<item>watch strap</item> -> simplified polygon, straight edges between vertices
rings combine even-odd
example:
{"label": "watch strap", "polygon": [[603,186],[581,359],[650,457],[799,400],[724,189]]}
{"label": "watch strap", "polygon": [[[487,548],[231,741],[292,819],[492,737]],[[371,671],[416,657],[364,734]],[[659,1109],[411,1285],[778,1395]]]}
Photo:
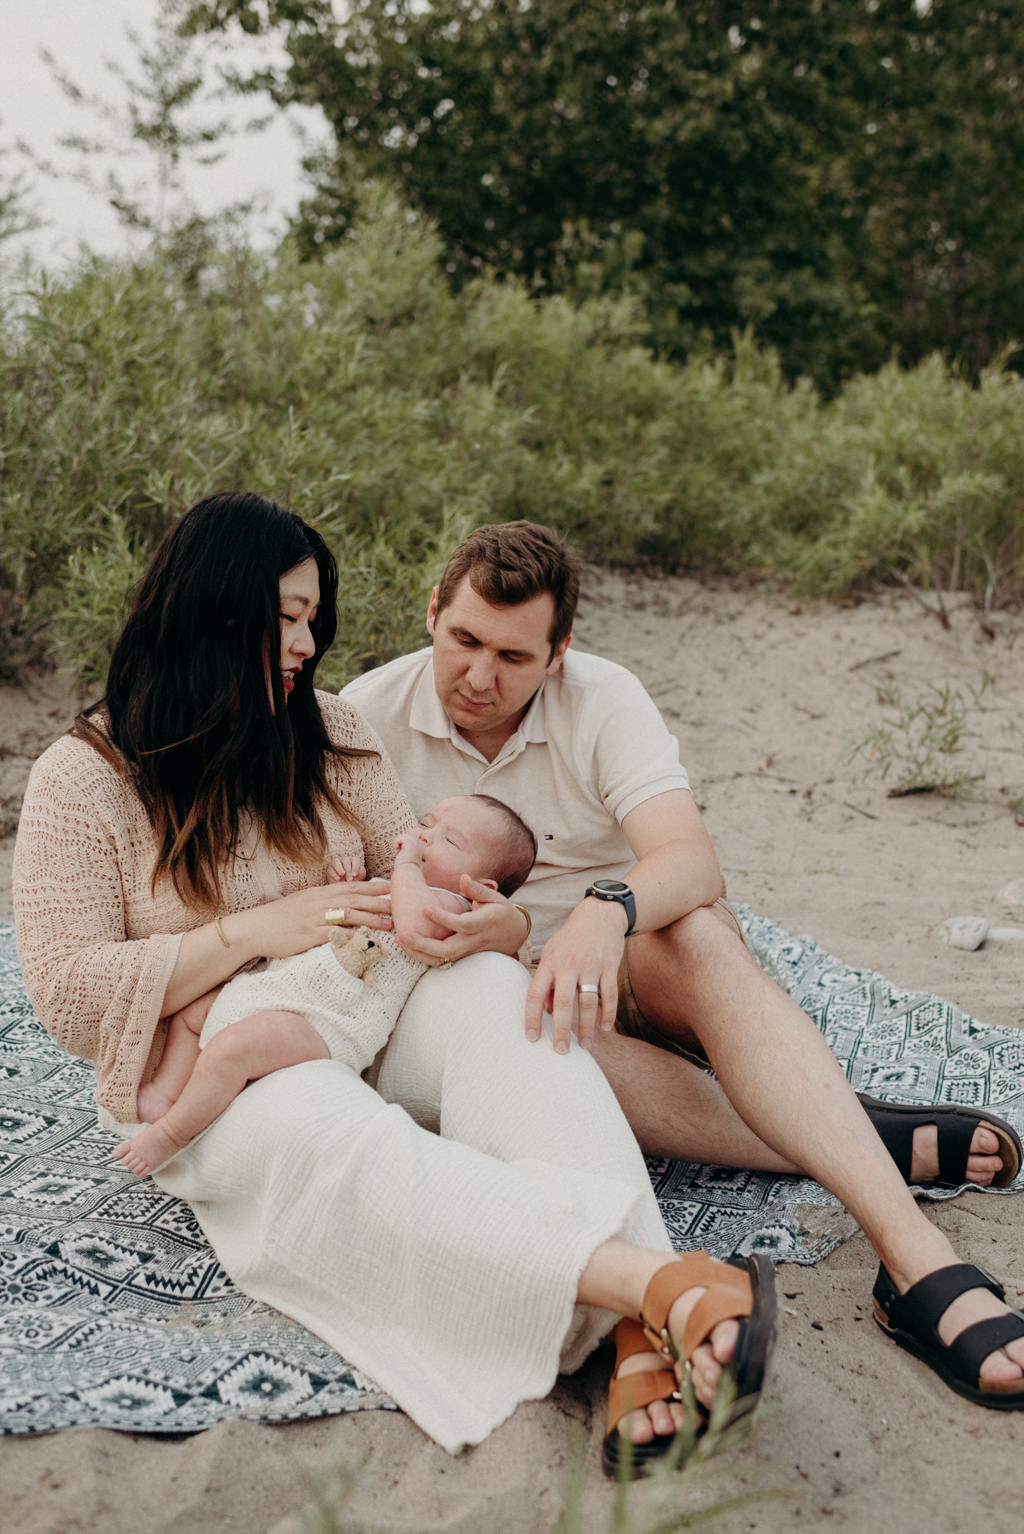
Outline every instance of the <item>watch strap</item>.
{"label": "watch strap", "polygon": [[635,897],[631,889],[624,885],[621,891],[616,891],[598,888],[595,884],[591,884],[585,892],[584,898],[594,898],[607,902],[620,904],[625,910],[627,917],[627,928],[624,935],[628,937],[634,932],[636,923],[636,910]]}

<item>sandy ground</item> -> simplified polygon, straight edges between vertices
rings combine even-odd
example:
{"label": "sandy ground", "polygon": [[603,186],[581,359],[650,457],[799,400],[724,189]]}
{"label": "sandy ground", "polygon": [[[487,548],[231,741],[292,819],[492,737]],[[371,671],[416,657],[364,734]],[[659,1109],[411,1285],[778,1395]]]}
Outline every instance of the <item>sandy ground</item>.
{"label": "sandy ground", "polygon": [[[1024,946],[1004,941],[969,953],[946,946],[936,930],[952,914],[976,914],[996,925],[1024,924],[1024,909],[1002,893],[1024,876],[1024,835],[1009,806],[1023,794],[1024,620],[1001,615],[985,627],[966,605],[954,606],[948,630],[904,593],[840,609],[798,602],[762,590],[592,572],[586,581],[577,641],[625,663],[642,676],[677,733],[734,898],[903,984],[944,994],[986,1021],[1024,1024]],[[533,1534],[554,1529],[577,1453],[583,1453],[582,1532],[612,1534],[614,1493],[598,1469],[607,1356],[601,1352],[545,1402],[526,1405],[482,1446],[453,1460],[398,1414],[370,1413],[281,1427],[231,1423],[172,1442],[92,1430],[0,1443],[0,1528],[25,1534],[232,1531],[290,1534],[314,1527],[318,1484],[337,1505],[338,1473],[358,1459],[364,1470],[338,1527],[418,1534]],[[746,1443],[717,1457],[704,1490],[677,1482],[672,1503],[678,1509],[753,1489],[755,1500],[726,1512],[714,1527],[777,1534],[794,1529],[1017,1530],[1024,1479],[1020,1416],[979,1409],[950,1394],[935,1377],[883,1338],[869,1318],[875,1260],[859,1234],[816,1268],[780,1268],[781,1331],[763,1408]],[[971,798],[893,797],[846,754],[882,717],[877,688],[891,677],[912,701],[946,682],[968,694],[991,676],[964,761],[984,778]],[[13,826],[29,760],[71,719],[72,699],[52,677],[0,695],[0,834]],[[1024,1237],[1020,1199],[971,1194],[939,1207],[934,1217],[965,1250],[1004,1278],[1017,1302],[1024,1291]],[[640,1486],[630,1492],[632,1534],[655,1526],[649,1493]],[[0,915],[9,915],[10,835],[0,846]]]}

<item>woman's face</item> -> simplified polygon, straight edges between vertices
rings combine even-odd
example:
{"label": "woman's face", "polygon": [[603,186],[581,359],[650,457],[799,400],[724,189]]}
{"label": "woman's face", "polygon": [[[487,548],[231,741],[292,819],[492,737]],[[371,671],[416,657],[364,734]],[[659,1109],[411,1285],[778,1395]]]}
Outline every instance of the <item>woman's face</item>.
{"label": "woman's face", "polygon": [[318,570],[315,559],[309,558],[284,574],[280,580],[280,657],[279,664],[286,698],[295,687],[295,679],[305,661],[312,657],[316,649],[315,639],[310,626],[316,616],[320,598]]}

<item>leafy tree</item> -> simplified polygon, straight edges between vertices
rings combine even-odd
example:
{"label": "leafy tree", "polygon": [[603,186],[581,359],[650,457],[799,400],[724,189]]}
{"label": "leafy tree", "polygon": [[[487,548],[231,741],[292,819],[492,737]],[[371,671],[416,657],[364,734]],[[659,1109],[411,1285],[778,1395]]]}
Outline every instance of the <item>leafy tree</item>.
{"label": "leafy tree", "polygon": [[40,220],[32,202],[27,183],[26,171],[20,168],[8,173],[5,164],[15,151],[8,146],[0,146],[0,242],[40,227]]}
{"label": "leafy tree", "polygon": [[272,85],[279,99],[320,105],[333,129],[339,151],[331,164],[319,161],[317,192],[304,206],[300,232],[308,251],[337,240],[350,224],[356,181],[365,174],[389,176],[438,223],[456,282],[485,266],[526,276],[539,288],[573,288],[581,250],[595,254],[602,285],[625,261],[657,315],[655,338],[670,345],[728,344],[732,328],[753,322],[769,341],[784,330],[800,369],[814,366],[825,327],[830,338],[865,305],[822,218],[822,188],[814,142],[827,122],[816,78],[791,88],[788,113],[764,89],[762,59],[714,5],[683,5],[664,0],[622,6],[621,0],[439,1],[424,9],[413,0],[356,0],[338,25],[323,6],[219,2],[192,10],[192,24],[286,26],[290,66]]}
{"label": "leafy tree", "polygon": [[831,387],[846,373],[881,364],[894,349],[912,361],[937,347],[977,368],[1010,336],[1019,295],[1021,198],[1014,175],[1023,131],[1024,33],[1012,0],[968,8],[947,0],[580,0],[350,0],[340,21],[325,0],[179,0],[192,28],[273,30],[285,37],[289,66],[265,80],[278,99],[322,106],[337,148],[311,165],[316,189],[303,207],[298,230],[308,253],[339,240],[350,226],[357,182],[366,176],[390,178],[438,223],[456,283],[484,266],[524,276],[538,289],[632,288],[646,301],[651,340],[678,353],[725,346],[745,326],[779,349],[788,376],[806,372]]}
{"label": "leafy tree", "polygon": [[1024,33],[1019,6],[1009,0],[988,0],[983,6],[966,6],[945,0],[909,7],[890,0],[881,8],[888,42],[863,124],[855,172],[867,224],[859,247],[865,281],[878,298],[885,344],[913,363],[935,348],[961,360],[973,377],[1009,343],[1024,341],[1020,300],[1024,275],[1024,205],[1019,170],[1024,150]]}
{"label": "leafy tree", "polygon": [[[227,115],[197,117],[197,110],[208,104],[209,94],[198,42],[181,36],[167,15],[158,19],[152,42],[148,43],[130,25],[124,29],[137,55],[133,71],[109,59],[105,66],[116,87],[114,95],[84,91],[48,49],[41,54],[68,101],[90,112],[107,130],[103,137],[76,132],[62,135],[57,142],[80,162],[73,176],[107,199],[123,226],[159,238],[196,220],[196,210],[184,187],[187,167],[213,165],[223,158],[225,139],[238,130]],[[98,153],[137,166],[142,162],[146,169],[124,175],[111,169],[99,180],[91,167]],[[226,210],[224,216],[239,218],[252,206],[241,202]],[[40,167],[52,174],[62,174],[53,164]],[[246,128],[256,131],[263,123],[255,119]]]}
{"label": "leafy tree", "polygon": [[530,297],[521,281],[481,276],[453,291],[442,271],[442,246],[429,222],[379,187],[369,194],[345,239],[315,263],[300,263],[289,241],[272,254],[227,244],[206,254],[203,283],[193,283],[168,243],[153,243],[135,259],[84,259],[68,272],[24,285],[0,329],[0,455],[4,468],[0,570],[0,669],[48,652],[85,674],[100,675],[129,590],[161,532],[186,505],[220,485],[246,485],[288,503],[322,530],[345,573],[345,617],[331,663],[336,681],[418,642],[428,593],[447,552],[472,525],[530,515],[563,531],[591,556],[693,569],[774,572],[813,593],[837,595],[893,579],[935,592],[969,590],[986,610],[1024,599],[1024,456],[1024,378],[993,365],[973,387],[935,356],[909,371],[890,364],[823,400],[807,381],[788,387],[772,352],[743,339],[732,356],[671,363],[638,346],[635,307],[623,298]]}

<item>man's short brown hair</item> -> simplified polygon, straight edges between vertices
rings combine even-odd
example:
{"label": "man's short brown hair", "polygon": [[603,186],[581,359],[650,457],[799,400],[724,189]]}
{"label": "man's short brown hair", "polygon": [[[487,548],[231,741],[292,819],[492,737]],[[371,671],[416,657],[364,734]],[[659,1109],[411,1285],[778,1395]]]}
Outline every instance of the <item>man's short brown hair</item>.
{"label": "man's short brown hair", "polygon": [[571,633],[579,595],[580,568],[578,559],[568,545],[549,528],[524,520],[482,526],[470,534],[451,556],[437,586],[437,612],[451,602],[464,577],[468,575],[472,589],[485,601],[497,607],[516,606],[548,591],[556,605],[549,637],[552,653]]}

